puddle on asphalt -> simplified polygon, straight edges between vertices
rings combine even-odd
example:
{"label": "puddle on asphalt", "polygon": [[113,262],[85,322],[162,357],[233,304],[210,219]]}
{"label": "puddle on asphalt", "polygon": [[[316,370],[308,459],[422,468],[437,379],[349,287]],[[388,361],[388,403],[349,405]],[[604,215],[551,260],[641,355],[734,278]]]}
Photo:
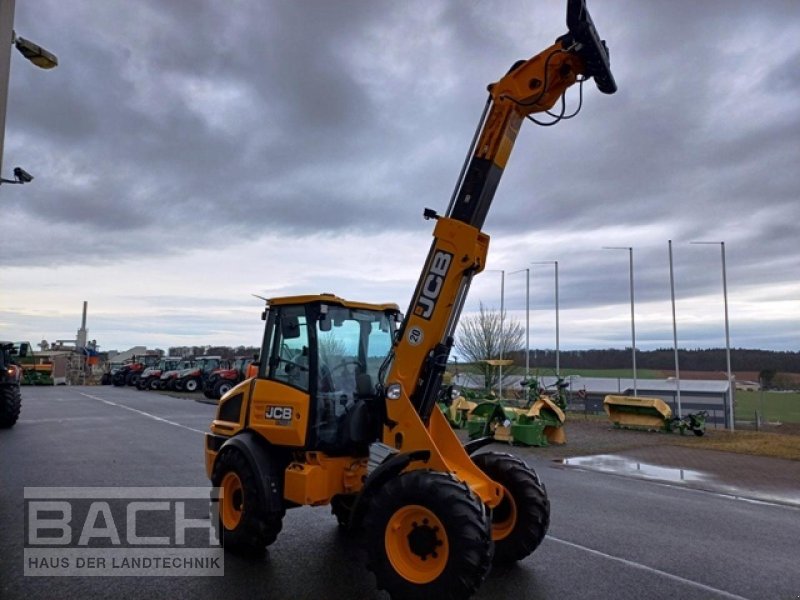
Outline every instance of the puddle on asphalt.
{"label": "puddle on asphalt", "polygon": [[598,471],[670,482],[693,481],[702,481],[708,478],[707,474],[700,471],[679,468],[665,467],[637,461],[618,455],[597,455],[567,458],[558,461],[565,465],[575,466]]}

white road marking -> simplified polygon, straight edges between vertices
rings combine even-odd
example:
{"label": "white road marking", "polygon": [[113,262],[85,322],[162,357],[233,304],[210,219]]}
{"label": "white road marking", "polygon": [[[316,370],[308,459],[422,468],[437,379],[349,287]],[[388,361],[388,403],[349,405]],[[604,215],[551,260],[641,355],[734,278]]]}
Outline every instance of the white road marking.
{"label": "white road marking", "polygon": [[704,590],[732,600],[750,600],[750,599],[688,579],[657,569],[619,557],[612,555],[549,535],[545,538],[613,561],[642,570],[662,576],[668,579]]}
{"label": "white road marking", "polygon": [[139,414],[157,421],[205,435],[206,431],[196,429],[158,416],[141,410],[130,407],[126,405],[113,402],[109,400],[81,392],[78,392],[80,395],[99,401],[108,405],[118,407]]}

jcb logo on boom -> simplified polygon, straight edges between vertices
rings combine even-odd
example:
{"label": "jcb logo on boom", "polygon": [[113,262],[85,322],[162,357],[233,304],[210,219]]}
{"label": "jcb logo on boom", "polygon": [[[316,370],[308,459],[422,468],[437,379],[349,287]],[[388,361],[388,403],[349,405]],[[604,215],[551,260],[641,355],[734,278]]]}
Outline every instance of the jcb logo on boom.
{"label": "jcb logo on boom", "polygon": [[414,314],[425,319],[430,319],[434,310],[446,276],[452,261],[453,255],[447,252],[439,250],[433,255],[428,272],[425,278],[416,303]]}
{"label": "jcb logo on boom", "polygon": [[291,420],[293,412],[292,407],[267,406],[265,413],[265,418],[268,419],[280,421],[284,421]]}

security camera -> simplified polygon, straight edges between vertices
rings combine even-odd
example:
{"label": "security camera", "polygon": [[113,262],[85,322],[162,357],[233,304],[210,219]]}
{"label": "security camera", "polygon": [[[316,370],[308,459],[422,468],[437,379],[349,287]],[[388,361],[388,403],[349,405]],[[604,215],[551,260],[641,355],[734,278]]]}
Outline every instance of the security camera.
{"label": "security camera", "polygon": [[34,177],[20,167],[15,167],[13,171],[15,179],[21,183],[27,183],[33,181]]}

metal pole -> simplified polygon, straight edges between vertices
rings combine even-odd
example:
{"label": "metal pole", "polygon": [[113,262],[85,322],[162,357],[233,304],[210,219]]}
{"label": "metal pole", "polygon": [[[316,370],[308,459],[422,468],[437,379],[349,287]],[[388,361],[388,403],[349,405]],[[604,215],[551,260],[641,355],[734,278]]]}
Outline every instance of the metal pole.
{"label": "metal pole", "polygon": [[679,356],[677,338],[676,309],[673,264],[672,240],[668,240],[669,256],[669,268],[672,310],[673,332],[674,356],[676,391],[677,417],[682,418],[680,381],[679,360]]}
{"label": "metal pole", "polygon": [[632,362],[633,374],[634,396],[638,396],[637,370],[636,361],[636,343],[635,328],[634,305],[634,289],[633,254],[633,249],[631,246],[629,249],[630,277],[630,291],[631,313],[632,348]]}
{"label": "metal pole", "polygon": [[[530,343],[529,339],[530,321],[530,268],[526,268],[515,271],[509,273],[509,275],[519,273],[524,271],[526,274],[526,319],[525,366],[525,381],[528,381],[530,367],[529,363]],[[526,386],[526,397],[528,388]]]}
{"label": "metal pole", "polygon": [[636,362],[636,350],[635,327],[634,294],[633,258],[633,247],[603,247],[603,249],[616,250],[627,250],[629,253],[629,271],[630,293],[631,315],[632,349],[632,359],[633,379],[634,395],[638,396],[638,384]]}
{"label": "metal pole", "polygon": [[732,377],[730,350],[729,321],[728,304],[726,269],[725,241],[720,242],[721,250],[723,289],[725,324],[726,354],[727,377],[729,385],[728,394],[728,401],[730,417],[730,429],[733,433],[735,429],[734,394],[735,384]]}
{"label": "metal pole", "polygon": [[528,380],[530,367],[529,362],[529,355],[530,349],[529,336],[530,324],[529,326],[530,316],[530,269],[526,267],[526,345],[525,379]]}
{"label": "metal pole", "polygon": [[504,357],[503,347],[504,343],[503,335],[504,333],[504,288],[505,270],[501,270],[501,292],[500,315],[500,338],[499,342],[500,346],[500,359],[501,363],[499,367],[498,399],[502,399],[503,381],[503,368],[502,361]]}
{"label": "metal pole", "polygon": [[537,261],[530,263],[536,265],[553,264],[555,268],[555,321],[556,355],[556,375],[560,375],[560,355],[559,310],[559,294],[558,261],[555,260],[551,261]]}
{"label": "metal pole", "polygon": [[0,0],[0,175],[2,175],[3,154],[7,103],[11,60],[11,51],[13,43],[13,27],[15,8],[15,0]]}
{"label": "metal pole", "polygon": [[559,280],[558,261],[554,261],[555,269],[555,305],[556,327],[556,376],[560,377],[560,349],[559,326]]}
{"label": "metal pole", "polygon": [[701,245],[714,245],[719,244],[721,248],[722,278],[723,284],[724,317],[725,321],[726,359],[727,377],[729,386],[727,395],[729,420],[729,428],[731,432],[735,431],[734,396],[734,386],[733,377],[731,367],[730,351],[729,320],[727,292],[726,262],[725,247],[725,242],[694,241],[690,244]]}

